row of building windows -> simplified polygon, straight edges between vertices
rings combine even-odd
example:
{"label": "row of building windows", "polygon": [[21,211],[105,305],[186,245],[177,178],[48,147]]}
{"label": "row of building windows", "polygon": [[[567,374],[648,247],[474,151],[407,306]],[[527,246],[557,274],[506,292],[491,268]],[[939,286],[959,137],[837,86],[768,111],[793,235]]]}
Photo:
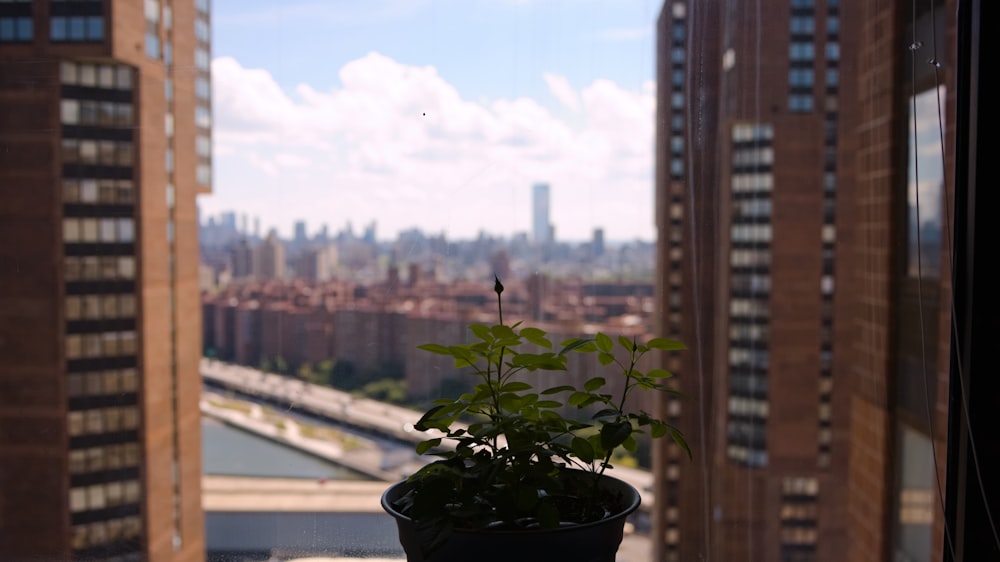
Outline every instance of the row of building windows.
{"label": "row of building windows", "polygon": [[730,253],[730,265],[734,267],[753,267],[770,266],[770,248],[751,248],[749,249],[733,249]]}
{"label": "row of building windows", "polygon": [[772,201],[768,198],[754,198],[752,199],[738,199],[733,202],[734,221],[739,221],[742,219],[755,219],[770,218],[772,209]]}
{"label": "row of building windows", "polygon": [[[68,457],[68,466],[70,474],[81,474],[135,467],[139,465],[139,444],[134,442],[113,444],[81,449],[70,449]],[[121,494],[113,493],[112,497],[117,497]],[[124,483],[118,482],[117,485],[121,486]]]}
{"label": "row of building windows", "polygon": [[738,243],[742,242],[749,243],[764,243],[769,244],[771,240],[771,224],[752,224],[738,223],[731,226],[731,235],[733,243]]}
{"label": "row of building windows", "polygon": [[33,19],[30,17],[0,17],[0,42],[31,42],[34,37]]}
{"label": "row of building windows", "polygon": [[135,241],[135,227],[133,218],[64,218],[63,223],[63,241],[69,243],[130,243]]}
{"label": "row of building windows", "polygon": [[753,173],[737,173],[732,175],[731,180],[731,188],[735,193],[758,192],[770,192],[773,188],[773,175],[769,172],[762,171]]}
{"label": "row of building windows", "polygon": [[766,451],[758,448],[751,448],[744,445],[730,444],[727,447],[727,457],[732,461],[752,467],[763,467],[767,466],[768,460],[768,455]]}
{"label": "row of building windows", "polygon": [[[72,532],[71,545],[73,549],[79,550],[112,542],[139,540],[142,529],[141,518],[137,515],[72,526]],[[136,553],[128,555],[104,559],[108,562],[129,562],[141,560],[141,553]]]}
{"label": "row of building windows", "polygon": [[130,127],[134,125],[134,108],[131,103],[117,102],[101,102],[88,100],[62,99],[61,104],[61,123],[67,125],[90,125],[106,127]]}
{"label": "row of building windows", "polygon": [[748,367],[756,369],[766,370],[769,366],[769,352],[766,347],[758,345],[753,345],[749,348],[731,347],[729,351],[729,362],[731,367]]}
{"label": "row of building windows", "polygon": [[64,164],[83,164],[131,167],[134,163],[134,154],[132,142],[128,141],[108,141],[69,139],[63,138],[62,143],[62,160]]}
{"label": "row of building windows", "polygon": [[817,529],[813,527],[786,526],[781,529],[780,539],[783,545],[812,545],[816,544],[818,535]]}
{"label": "row of building windows", "polygon": [[[789,49],[789,57],[793,64],[797,63],[806,62],[810,63],[814,61],[815,57],[815,45],[811,42],[791,42]],[[828,61],[839,62],[840,54],[839,43],[835,42],[826,43],[825,50],[825,56]]]}
{"label": "row of building windows", "polygon": [[785,477],[782,481],[782,494],[785,496],[818,496],[819,490],[819,481],[814,477]]}
{"label": "row of building windows", "polygon": [[771,279],[768,274],[756,272],[751,273],[733,272],[730,277],[730,284],[732,292],[758,292],[765,293],[770,291],[771,287]]}
{"label": "row of building windows", "polygon": [[136,335],[134,331],[122,331],[118,332],[105,332],[89,334],[66,334],[66,355],[68,359],[126,356],[134,356],[137,352]]}
{"label": "row of building windows", "polygon": [[737,148],[733,150],[732,160],[734,167],[761,166],[770,166],[774,161],[774,155],[773,148],[768,146],[754,147]]}
{"label": "row of building windows", "polygon": [[98,371],[68,374],[68,393],[70,397],[98,396],[111,395],[122,393],[133,393],[137,391],[137,374],[134,368],[110,369]]}
{"label": "row of building windows", "polygon": [[781,521],[815,521],[818,516],[818,507],[816,503],[785,503],[781,505],[780,516]]}
{"label": "row of building windows", "polygon": [[135,200],[135,193],[132,180],[90,179],[68,179],[63,181],[63,202],[75,204],[133,204]]}
{"label": "row of building windows", "polygon": [[734,373],[730,375],[730,393],[743,396],[758,397],[765,397],[768,393],[768,384],[766,376],[762,375],[753,375]]}
{"label": "row of building windows", "polygon": [[730,419],[727,428],[727,433],[730,443],[749,447],[753,449],[763,449],[767,441],[766,428],[765,424],[757,421],[747,421],[734,419]]}
{"label": "row of building windows", "polygon": [[732,126],[732,141],[736,143],[771,140],[773,139],[773,126],[769,124],[737,124]]}
{"label": "row of building windows", "polygon": [[814,99],[812,95],[796,94],[789,96],[788,103],[788,110],[794,112],[810,112],[814,110]]}
{"label": "row of building windows", "polygon": [[730,326],[730,338],[735,341],[766,342],[769,335],[768,326],[758,324],[733,322]]}
{"label": "row of building windows", "polygon": [[139,425],[139,418],[137,406],[117,406],[112,407],[84,410],[70,411],[67,415],[69,436],[92,435],[121,431],[128,431],[137,429]]}
{"label": "row of building windows", "polygon": [[728,403],[728,411],[730,415],[737,416],[755,417],[765,419],[769,416],[769,404],[767,400],[757,399],[739,396],[730,396]]}
{"label": "row of building windows", "polygon": [[61,84],[88,87],[97,87],[107,89],[132,90],[133,86],[133,68],[123,65],[101,65],[86,63],[62,62],[60,69]]}
{"label": "row of building windows", "polygon": [[75,513],[92,510],[103,509],[120,505],[135,504],[140,501],[140,486],[136,479],[123,482],[114,482],[83,487],[70,488],[70,506],[71,512]]}
{"label": "row of building windows", "polygon": [[69,17],[59,16],[52,16],[50,23],[50,37],[53,42],[69,42],[104,41],[105,23],[103,16],[73,16]]}
{"label": "row of building windows", "polygon": [[135,278],[135,258],[131,256],[67,256],[64,260],[64,273],[66,281],[126,280],[131,280]]}
{"label": "row of building windows", "polygon": [[66,320],[92,320],[134,318],[136,314],[136,299],[134,294],[110,294],[106,295],[67,295],[66,300]]}

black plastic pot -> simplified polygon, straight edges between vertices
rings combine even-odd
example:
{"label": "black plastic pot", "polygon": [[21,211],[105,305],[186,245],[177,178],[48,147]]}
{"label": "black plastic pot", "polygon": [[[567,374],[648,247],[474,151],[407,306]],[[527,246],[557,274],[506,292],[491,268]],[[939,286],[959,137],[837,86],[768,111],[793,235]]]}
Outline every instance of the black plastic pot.
{"label": "black plastic pot", "polygon": [[554,529],[455,531],[444,544],[425,557],[421,548],[421,535],[417,532],[414,522],[394,509],[391,504],[408,490],[406,481],[393,485],[384,492],[381,501],[383,509],[396,519],[399,539],[409,562],[546,562],[561,561],[584,562],[615,562],[616,553],[622,540],[626,518],[639,507],[640,495],[634,487],[620,480],[604,476],[601,485],[612,491],[620,493],[628,507],[600,521]]}

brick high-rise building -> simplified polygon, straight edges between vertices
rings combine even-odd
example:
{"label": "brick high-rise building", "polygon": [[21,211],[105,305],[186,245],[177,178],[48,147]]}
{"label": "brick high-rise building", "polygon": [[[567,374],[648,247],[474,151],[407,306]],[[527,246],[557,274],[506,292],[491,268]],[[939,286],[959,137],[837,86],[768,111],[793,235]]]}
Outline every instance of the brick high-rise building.
{"label": "brick high-rise building", "polygon": [[[943,507],[948,441],[950,344],[952,312],[951,239],[964,225],[951,229],[954,194],[958,55],[956,51],[956,0],[913,3],[896,0],[882,3],[865,3],[860,14],[858,165],[856,226],[859,257],[858,309],[853,329],[857,335],[850,352],[852,378],[848,503],[850,546],[845,559],[857,561],[905,560],[915,562],[941,561],[944,551],[953,551],[974,525],[951,529],[950,542],[945,539]],[[998,554],[994,551],[965,552],[966,559],[993,560]],[[957,494],[980,495],[978,485],[971,482]],[[997,388],[979,384],[977,392],[988,397]],[[980,441],[980,453],[991,447]]]}
{"label": "brick high-rise building", "polygon": [[205,548],[201,502],[200,375],[201,342],[196,195],[211,191],[209,0],[37,0],[0,2],[0,266],[0,552],[9,560],[203,560]]}
{"label": "brick high-rise building", "polygon": [[695,454],[691,463],[671,444],[660,445],[654,453],[656,507],[653,528],[655,560],[736,560],[843,561],[846,548],[846,498],[853,300],[854,141],[857,112],[855,5],[831,0],[774,0],[726,4],[668,0],[658,22],[656,185],[658,239],[658,292],[663,312],[658,331],[684,340],[692,350],[667,359],[687,400],[663,402],[660,413],[680,423]]}

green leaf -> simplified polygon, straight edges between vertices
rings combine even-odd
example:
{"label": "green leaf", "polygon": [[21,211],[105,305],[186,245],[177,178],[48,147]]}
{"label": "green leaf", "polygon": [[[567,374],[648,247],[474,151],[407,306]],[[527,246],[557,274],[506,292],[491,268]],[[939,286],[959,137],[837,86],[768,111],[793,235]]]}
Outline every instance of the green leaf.
{"label": "green leaf", "polygon": [[558,408],[563,405],[561,402],[553,400],[540,400],[534,404],[535,407],[540,408]]}
{"label": "green leaf", "polygon": [[591,394],[584,392],[579,392],[579,391],[572,394],[567,401],[569,405],[574,406],[580,406],[584,404],[587,400],[591,398]]}
{"label": "green leaf", "polygon": [[665,338],[655,338],[647,343],[649,348],[669,351],[676,350],[683,350],[688,348],[681,342],[676,340]]}
{"label": "green leaf", "polygon": [[631,434],[632,428],[630,422],[611,422],[603,425],[600,431],[601,446],[604,450],[609,451],[622,444]]}
{"label": "green leaf", "polygon": [[501,392],[517,392],[527,390],[529,390],[533,387],[529,384],[524,382],[518,381],[515,381],[504,384],[500,389]]}
{"label": "green leaf", "polygon": [[654,369],[646,373],[646,376],[653,378],[670,378],[674,376],[674,374],[664,369]]}
{"label": "green leaf", "polygon": [[492,335],[490,332],[489,328],[484,325],[478,324],[473,324],[469,326],[469,330],[477,337],[482,340],[487,341],[492,341],[493,339]]}
{"label": "green leaf", "polygon": [[596,351],[596,347],[591,339],[572,338],[561,343],[562,348],[558,354],[563,355],[571,351],[586,352],[591,352]]}
{"label": "green leaf", "polygon": [[511,338],[518,338],[512,327],[501,325],[495,325],[490,328],[490,330],[493,336],[498,339]]}
{"label": "green leaf", "polygon": [[606,366],[610,364],[615,361],[614,356],[610,353],[606,352],[602,352],[598,355],[598,359],[602,366]]}
{"label": "green leaf", "polygon": [[571,440],[571,447],[574,455],[575,455],[581,460],[586,463],[592,463],[594,460],[594,449],[590,442],[583,438],[576,436]]}
{"label": "green leaf", "polygon": [[534,344],[547,349],[552,349],[552,344],[546,337],[546,332],[540,329],[534,328],[523,328],[520,333],[521,337]]}
{"label": "green leaf", "polygon": [[622,445],[624,449],[630,452],[635,453],[637,449],[637,443],[633,436],[630,434],[625,440]]}
{"label": "green leaf", "polygon": [[417,444],[416,449],[417,454],[422,455],[435,447],[439,446],[442,440],[440,437],[433,439],[422,441]]}
{"label": "green leaf", "polygon": [[613,416],[617,415],[620,412],[616,409],[612,408],[606,408],[599,411],[592,416],[592,419],[596,419],[604,417]]}
{"label": "green leaf", "polygon": [[418,346],[418,349],[442,355],[453,355],[448,347],[442,345],[436,344],[424,344]]}
{"label": "green leaf", "polygon": [[618,340],[619,344],[624,348],[629,351],[636,351],[637,347],[634,341],[629,339],[622,335],[619,335]]}
{"label": "green leaf", "polygon": [[690,459],[694,458],[693,457],[691,451],[682,434],[676,429],[671,427],[669,430],[671,434],[673,441],[685,451]]}
{"label": "green leaf", "polygon": [[610,353],[613,347],[613,343],[610,337],[602,333],[597,333],[594,340],[596,345],[598,349],[606,353]]}
{"label": "green leaf", "polygon": [[570,385],[561,385],[544,390],[540,393],[543,395],[548,395],[567,391],[571,391],[575,390],[575,387]]}
{"label": "green leaf", "polygon": [[585,382],[584,387],[586,391],[591,392],[599,389],[604,386],[606,382],[603,377],[594,377]]}
{"label": "green leaf", "polygon": [[659,438],[664,436],[667,432],[667,425],[659,420],[651,420],[650,424],[651,428],[650,430],[650,434],[652,438]]}

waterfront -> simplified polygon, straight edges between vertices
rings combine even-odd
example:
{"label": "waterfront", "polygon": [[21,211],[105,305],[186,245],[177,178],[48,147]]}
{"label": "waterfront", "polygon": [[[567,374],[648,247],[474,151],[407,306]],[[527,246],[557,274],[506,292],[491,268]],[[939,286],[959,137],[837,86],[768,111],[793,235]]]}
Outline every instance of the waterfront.
{"label": "waterfront", "polygon": [[364,476],[327,461],[236,428],[231,427],[220,421],[207,417],[202,417],[203,443],[203,474],[210,475],[340,480],[367,480]]}

